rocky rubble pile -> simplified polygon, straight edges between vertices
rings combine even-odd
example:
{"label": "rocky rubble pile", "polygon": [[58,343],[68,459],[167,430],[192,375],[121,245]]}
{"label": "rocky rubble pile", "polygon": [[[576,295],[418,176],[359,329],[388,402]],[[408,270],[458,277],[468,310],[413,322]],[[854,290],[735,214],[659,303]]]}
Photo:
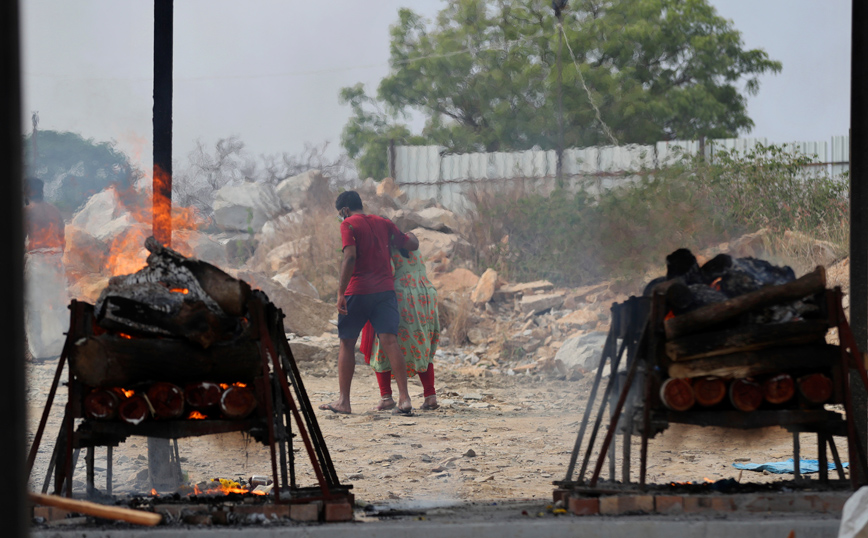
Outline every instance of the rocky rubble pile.
{"label": "rocky rubble pile", "polygon": [[[548,281],[522,283],[506,281],[491,268],[481,273],[476,270],[477,251],[460,233],[467,228],[462,219],[433,200],[410,199],[389,177],[380,182],[367,179],[358,186],[367,212],[391,218],[401,230],[411,231],[419,238],[430,281],[438,288],[443,335],[438,360],[470,376],[509,375],[542,375],[576,380],[598,365],[609,324],[610,305],[642,292],[643,281],[627,287],[623,283],[605,282],[576,289],[557,289]],[[175,249],[217,265],[265,292],[287,314],[286,325],[299,361],[330,361],[337,355],[335,300],[338,284],[340,234],[333,204],[335,195],[328,178],[315,169],[272,185],[256,183],[223,187],[215,194],[214,213],[209,222],[174,232]],[[143,243],[127,241],[132,236],[148,234],[150,228],[112,188],[92,196],[67,225],[66,267],[72,284],[71,297],[93,301],[114,269],[110,259],[121,245]],[[762,230],[697,254],[701,261],[723,251],[738,256],[763,256],[769,247],[769,231]],[[828,266],[836,259],[832,247],[792,233],[787,239],[802,244],[812,259]],[[659,275],[648,274],[646,282]]]}

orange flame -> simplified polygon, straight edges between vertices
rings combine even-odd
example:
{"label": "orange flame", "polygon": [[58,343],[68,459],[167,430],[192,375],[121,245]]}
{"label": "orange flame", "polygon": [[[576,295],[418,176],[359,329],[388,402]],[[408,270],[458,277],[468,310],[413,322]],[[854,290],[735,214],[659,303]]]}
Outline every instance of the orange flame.
{"label": "orange flame", "polygon": [[232,384],[231,385],[226,383],[220,383],[219,386],[224,390],[228,389],[230,386],[242,388],[247,387],[247,383],[238,382],[236,382]]}
{"label": "orange flame", "polygon": [[202,420],[207,418],[206,416],[198,411],[192,411],[187,417],[187,419],[196,420]]}
{"label": "orange flame", "polygon": [[230,480],[219,480],[215,479],[206,485],[204,492],[197,483],[193,487],[193,492],[187,495],[216,495],[243,494],[251,494],[259,496],[267,496],[268,494],[262,491],[252,491],[246,487],[234,486],[229,484],[238,484]]}
{"label": "orange flame", "polygon": [[718,291],[721,291],[721,287],[720,282],[722,281],[722,277],[717,277],[709,286]]}
{"label": "orange flame", "polygon": [[169,292],[185,294],[183,295],[189,294],[189,289],[183,288],[170,288]]}
{"label": "orange flame", "polygon": [[132,397],[135,393],[135,391],[133,390],[121,389],[121,390],[127,398]]}
{"label": "orange flame", "polygon": [[664,319],[664,321],[668,321],[668,320],[673,318],[676,317],[676,316],[673,311],[670,310],[667,314]]}
{"label": "orange flame", "polygon": [[150,490],[150,495],[155,496],[159,496],[156,490],[152,488],[151,492]]}
{"label": "orange flame", "polygon": [[133,337],[132,336],[125,333],[120,333],[120,331],[117,335],[125,339],[133,339]]}
{"label": "orange flame", "polygon": [[[129,214],[133,225],[114,238],[110,247],[107,265],[108,271],[113,276],[133,273],[145,267],[148,253],[144,247],[144,240],[153,234],[153,226],[154,222],[151,204],[144,203],[142,207],[124,204],[124,208]],[[158,219],[161,226],[165,227],[168,219],[170,229],[174,232],[179,232],[177,236],[173,237],[172,248],[186,256],[192,255],[192,251],[183,239],[185,232],[199,228],[202,220],[196,213],[193,208],[173,207],[171,211],[171,216],[162,216]],[[140,199],[136,196],[124,193],[119,199],[123,205],[125,199]]]}

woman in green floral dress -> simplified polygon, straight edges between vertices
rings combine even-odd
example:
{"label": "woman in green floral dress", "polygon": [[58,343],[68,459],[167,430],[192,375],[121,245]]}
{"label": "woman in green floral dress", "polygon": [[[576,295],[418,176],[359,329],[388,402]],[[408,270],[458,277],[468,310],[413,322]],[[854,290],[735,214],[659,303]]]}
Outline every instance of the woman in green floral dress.
{"label": "woman in green floral dress", "polygon": [[[440,326],[438,312],[437,291],[427,278],[424,262],[419,252],[392,248],[392,259],[398,308],[401,319],[397,336],[398,343],[405,357],[408,378],[418,374],[423,387],[425,399],[421,409],[432,410],[438,407],[434,382],[433,358],[437,349],[440,336]],[[361,347],[366,359],[376,373],[382,399],[376,409],[383,410],[396,408],[396,402],[392,399],[390,362],[381,349],[369,323],[363,331]]]}

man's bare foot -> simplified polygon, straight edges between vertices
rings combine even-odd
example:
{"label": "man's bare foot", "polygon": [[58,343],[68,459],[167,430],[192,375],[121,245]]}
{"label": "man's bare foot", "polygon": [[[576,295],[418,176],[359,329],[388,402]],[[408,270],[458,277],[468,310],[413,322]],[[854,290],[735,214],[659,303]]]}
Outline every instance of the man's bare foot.
{"label": "man's bare foot", "polygon": [[321,410],[325,410],[330,411],[334,413],[341,414],[352,414],[351,408],[348,404],[345,406],[341,405],[337,402],[330,403],[322,404],[317,407]]}
{"label": "man's bare foot", "polygon": [[437,399],[436,395],[425,396],[424,403],[420,407],[420,409],[425,410],[435,410],[439,408],[439,404],[437,403]]}
{"label": "man's bare foot", "polygon": [[376,411],[380,411],[389,410],[395,408],[397,404],[391,396],[383,396],[380,400],[377,406],[376,406],[371,410]]}

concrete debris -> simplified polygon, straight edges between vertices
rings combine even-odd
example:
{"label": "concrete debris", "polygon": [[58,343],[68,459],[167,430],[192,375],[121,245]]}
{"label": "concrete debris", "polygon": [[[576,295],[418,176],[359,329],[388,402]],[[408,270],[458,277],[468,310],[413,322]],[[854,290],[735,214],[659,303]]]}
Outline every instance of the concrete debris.
{"label": "concrete debris", "polygon": [[590,332],[564,341],[554,358],[561,361],[567,368],[577,366],[589,371],[597,367],[602,357],[603,347],[608,334],[604,332]]}
{"label": "concrete debris", "polygon": [[483,273],[478,282],[471,295],[471,299],[476,305],[484,304],[490,301],[494,294],[497,282],[498,276],[496,271],[490,268]]}
{"label": "concrete debris", "polygon": [[525,313],[531,313],[535,314],[547,310],[560,307],[564,301],[564,293],[547,293],[549,294],[531,295],[524,295],[521,299],[519,303],[520,310]]}
{"label": "concrete debris", "polygon": [[320,299],[319,293],[315,287],[303,276],[299,268],[291,268],[279,273],[272,277],[274,281],[282,285],[287,289],[316,299]]}
{"label": "concrete debris", "polygon": [[309,170],[301,174],[285,179],[278,183],[276,189],[276,193],[285,207],[294,210],[298,210],[307,207],[318,199],[323,199],[330,196],[328,182],[328,178],[324,177],[320,170]]}
{"label": "concrete debris", "polygon": [[253,234],[259,232],[267,221],[278,216],[284,209],[282,200],[277,194],[273,186],[261,183],[245,183],[238,185],[228,185],[216,191],[213,205],[215,222],[222,230],[247,232]]}

